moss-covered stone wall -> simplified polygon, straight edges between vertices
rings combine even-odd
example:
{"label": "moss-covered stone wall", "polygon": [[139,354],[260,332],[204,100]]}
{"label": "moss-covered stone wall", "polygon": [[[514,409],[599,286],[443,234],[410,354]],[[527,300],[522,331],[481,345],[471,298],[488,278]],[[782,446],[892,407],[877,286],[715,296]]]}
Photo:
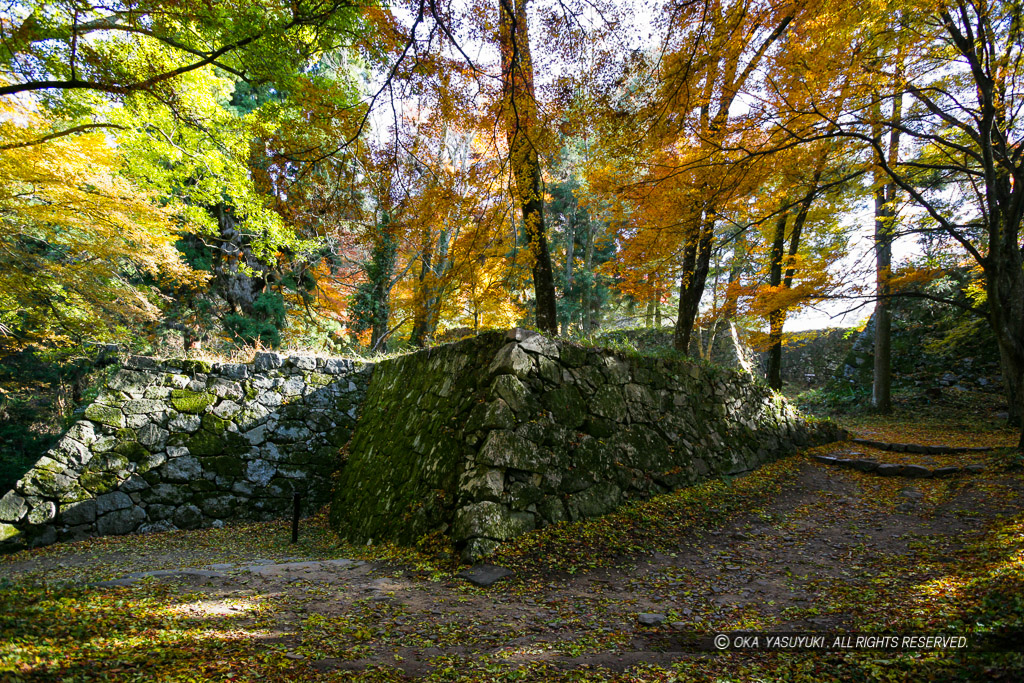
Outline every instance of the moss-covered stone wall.
{"label": "moss-covered stone wall", "polygon": [[259,353],[251,364],[224,364],[193,360],[158,361],[143,357],[130,357],[80,419],[0,501],[0,540],[37,545],[81,537],[218,525],[228,519],[268,519],[290,511],[293,493],[302,495],[307,510],[327,502],[330,496],[330,477],[340,464],[338,453],[352,432],[372,366],[347,360]]}
{"label": "moss-covered stone wall", "polygon": [[462,548],[464,558],[472,561],[492,551],[498,544],[539,526],[604,514],[621,504],[719,475],[742,473],[805,446],[843,437],[836,425],[805,421],[786,402],[747,375],[697,363],[631,356],[555,342],[525,330],[490,334],[378,364],[368,390],[363,415],[355,430],[332,504],[331,521],[342,536],[356,542],[394,541],[408,543],[436,532],[448,533]]}

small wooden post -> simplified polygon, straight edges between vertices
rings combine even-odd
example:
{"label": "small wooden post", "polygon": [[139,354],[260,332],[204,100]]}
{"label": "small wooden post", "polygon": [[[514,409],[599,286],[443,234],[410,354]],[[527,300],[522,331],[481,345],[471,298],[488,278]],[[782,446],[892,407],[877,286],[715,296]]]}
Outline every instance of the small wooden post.
{"label": "small wooden post", "polygon": [[299,493],[293,493],[293,508],[292,531],[291,543],[295,545],[298,541],[298,535],[299,521],[301,510],[301,498]]}

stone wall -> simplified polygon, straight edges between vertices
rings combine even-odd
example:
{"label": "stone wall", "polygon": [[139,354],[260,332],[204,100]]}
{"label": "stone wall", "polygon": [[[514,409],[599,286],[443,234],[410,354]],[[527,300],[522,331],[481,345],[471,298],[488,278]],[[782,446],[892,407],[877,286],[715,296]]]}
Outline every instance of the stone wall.
{"label": "stone wall", "polygon": [[331,475],[339,465],[338,450],[349,440],[372,365],[345,360],[258,353],[252,364],[215,364],[194,360],[157,361],[146,357],[130,357],[80,419],[0,501],[0,540],[38,545],[97,534],[102,535],[218,525],[229,518],[268,519],[288,512],[295,492],[303,496],[307,510],[329,500]]}
{"label": "stone wall", "polygon": [[494,333],[378,364],[332,502],[331,521],[342,537],[365,543],[389,540],[407,544],[432,533],[447,533],[461,546],[464,559],[472,561],[492,551],[501,542],[547,524],[605,514],[622,503],[651,496],[710,477],[744,472],[805,446],[843,438],[842,431],[830,423],[806,422],[786,403],[748,375],[698,363],[631,356],[555,342],[522,330]]}

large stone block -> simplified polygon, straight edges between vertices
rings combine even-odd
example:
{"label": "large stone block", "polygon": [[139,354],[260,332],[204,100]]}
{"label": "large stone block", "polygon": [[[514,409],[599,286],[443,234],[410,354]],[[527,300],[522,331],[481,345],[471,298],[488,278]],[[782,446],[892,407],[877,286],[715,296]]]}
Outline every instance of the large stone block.
{"label": "large stone block", "polygon": [[85,415],[86,419],[102,424],[119,428],[125,426],[125,419],[124,415],[118,407],[94,403],[86,407]]}
{"label": "large stone block", "polygon": [[511,468],[535,472],[543,472],[547,469],[550,458],[550,453],[510,431],[502,430],[493,430],[488,435],[476,458],[478,463],[495,467]]}
{"label": "large stone block", "polygon": [[185,389],[175,389],[171,395],[171,402],[174,408],[181,413],[196,414],[201,414],[218,401],[216,395],[210,392],[198,391],[193,391]]}
{"label": "large stone block", "polygon": [[500,541],[509,540],[536,527],[533,514],[511,512],[505,506],[489,501],[482,501],[462,507],[455,515],[452,534],[455,539],[464,541],[476,537],[484,537]]}
{"label": "large stone block", "polygon": [[97,515],[97,504],[95,500],[85,500],[79,502],[61,506],[60,515],[61,523],[71,526],[90,524],[96,521]]}
{"label": "large stone block", "polygon": [[97,532],[101,535],[123,535],[135,531],[146,518],[146,511],[139,507],[131,507],[110,512],[98,518],[96,522]]}
{"label": "large stone block", "polygon": [[511,342],[501,348],[488,368],[488,375],[513,375],[521,378],[527,376],[534,366],[533,359],[521,349],[519,343]]}
{"label": "large stone block", "polygon": [[0,522],[18,522],[25,516],[28,511],[27,499],[17,494],[13,489],[4,495],[0,500]]}
{"label": "large stone block", "polygon": [[96,513],[101,516],[110,512],[131,507],[133,503],[129,495],[121,491],[116,491],[111,493],[99,496],[95,499],[96,505]]}
{"label": "large stone block", "polygon": [[197,458],[190,455],[170,459],[163,465],[159,468],[161,476],[165,482],[174,482],[185,483],[202,476],[202,468],[200,463]]}

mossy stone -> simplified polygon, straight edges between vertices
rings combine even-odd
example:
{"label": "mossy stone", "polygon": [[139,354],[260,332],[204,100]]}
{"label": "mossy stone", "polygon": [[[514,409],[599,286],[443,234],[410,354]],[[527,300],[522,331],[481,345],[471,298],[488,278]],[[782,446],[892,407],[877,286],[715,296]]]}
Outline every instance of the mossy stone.
{"label": "mossy stone", "polygon": [[305,417],[308,409],[304,406],[300,404],[288,404],[281,407],[279,411],[282,420],[303,420]]}
{"label": "mossy stone", "polygon": [[231,423],[230,421],[219,417],[211,413],[206,413],[202,419],[202,428],[214,434],[219,434],[226,431]]}
{"label": "mossy stone", "polygon": [[137,441],[126,441],[116,445],[112,452],[125,457],[130,462],[138,463],[147,459],[152,454]]}
{"label": "mossy stone", "polygon": [[114,490],[118,483],[118,478],[110,472],[86,472],[80,477],[79,481],[82,487],[91,493],[98,495],[110,492]]}
{"label": "mossy stone", "polygon": [[570,367],[575,368],[583,366],[587,360],[585,348],[578,347],[571,344],[564,344],[560,350],[560,358],[563,363]]}
{"label": "mossy stone", "polygon": [[187,447],[192,435],[181,432],[173,432],[168,438],[166,446],[170,447]]}
{"label": "mossy stone", "polygon": [[93,459],[89,464],[88,471],[104,471],[116,473],[125,472],[129,469],[130,462],[127,457],[115,451],[111,451]]}
{"label": "mossy stone", "polygon": [[583,424],[587,416],[587,406],[575,387],[571,385],[563,385],[553,390],[545,393],[542,399],[543,405],[552,413],[559,424],[572,429],[578,427]]}
{"label": "mossy stone", "polygon": [[217,398],[213,393],[207,392],[197,392],[181,389],[174,389],[171,394],[171,401],[174,408],[180,412],[194,414],[198,414],[202,413],[210,406],[216,403]]}
{"label": "mossy stone", "polygon": [[200,458],[201,464],[206,471],[215,473],[220,476],[235,477],[242,476],[244,468],[242,462],[239,458],[231,456],[212,456]]}
{"label": "mossy stone", "polygon": [[212,456],[221,454],[223,449],[222,440],[220,436],[211,433],[205,430],[198,431],[187,440],[186,445],[192,455],[201,456]]}
{"label": "mossy stone", "polygon": [[102,424],[115,427],[123,427],[125,422],[125,418],[121,410],[115,407],[97,403],[93,403],[86,408],[85,415],[86,419]]}
{"label": "mossy stone", "polygon": [[452,536],[457,541],[463,541],[475,537],[483,537],[499,540],[509,540],[536,527],[534,515],[527,513],[511,512],[502,505],[489,501],[481,501],[461,508],[456,515],[453,523]]}
{"label": "mossy stone", "polygon": [[621,492],[615,484],[603,482],[568,497],[567,504],[570,516],[574,520],[603,515],[615,508],[618,504]]}
{"label": "mossy stone", "polygon": [[223,454],[238,457],[250,451],[251,445],[246,438],[237,433],[227,432],[222,439],[223,449]]}
{"label": "mossy stone", "polygon": [[543,472],[547,470],[549,453],[539,447],[534,443],[525,439],[513,432],[502,430],[493,430],[489,434],[476,459],[478,463],[499,467],[505,467],[534,472]]}
{"label": "mossy stone", "polygon": [[611,385],[607,385],[602,387],[595,392],[590,402],[590,410],[593,414],[618,422],[624,421],[626,417],[626,404],[619,388]]}
{"label": "mossy stone", "polygon": [[333,378],[329,375],[313,372],[304,375],[307,384],[313,387],[321,388],[326,387],[333,383]]}
{"label": "mossy stone", "polygon": [[129,428],[124,428],[116,430],[115,437],[119,442],[128,441],[136,441],[138,438],[136,430]]}
{"label": "mossy stone", "polygon": [[78,502],[91,499],[93,495],[79,485],[73,485],[60,493],[58,497],[59,501],[63,504]]}
{"label": "mossy stone", "polygon": [[213,363],[209,361],[194,359],[184,359],[179,361],[180,366],[183,371],[198,374],[207,374],[213,371]]}
{"label": "mossy stone", "polygon": [[192,502],[200,501],[205,497],[197,494],[203,494],[212,492],[218,490],[218,488],[213,482],[203,479],[198,479],[191,481],[188,485],[189,489],[198,495],[192,496]]}
{"label": "mossy stone", "polygon": [[339,426],[329,432],[327,437],[328,441],[331,445],[339,448],[345,445],[349,440],[351,436],[351,428],[347,426]]}

